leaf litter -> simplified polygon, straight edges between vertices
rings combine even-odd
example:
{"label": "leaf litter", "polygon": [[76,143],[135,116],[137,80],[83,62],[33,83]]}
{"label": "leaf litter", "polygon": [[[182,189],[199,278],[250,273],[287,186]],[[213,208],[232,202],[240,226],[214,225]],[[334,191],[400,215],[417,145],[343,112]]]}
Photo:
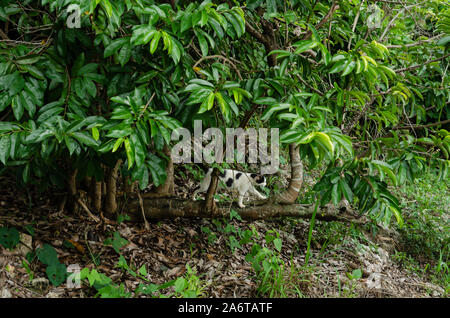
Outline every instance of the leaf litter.
{"label": "leaf litter", "polygon": [[[55,248],[61,262],[67,266],[77,264],[81,267],[95,268],[118,284],[123,283],[128,291],[136,289],[140,281],[117,267],[119,256],[111,247],[101,243],[117,230],[128,243],[120,251],[129,264],[138,269],[145,265],[147,277],[153,284],[161,284],[186,274],[186,264],[195,270],[204,287],[203,296],[219,298],[224,297],[267,297],[258,293],[258,281],[251,263],[245,260],[250,250],[248,244],[236,249],[232,252],[227,242],[230,234],[219,231],[211,219],[168,219],[149,222],[150,230],[145,232],[141,223],[123,223],[115,227],[109,224],[97,224],[83,215],[77,216],[59,212],[59,196],[48,197],[40,193],[37,188],[26,191],[17,189],[9,179],[0,176],[0,226],[16,227],[21,233],[28,233],[25,227],[34,231],[31,242],[33,250],[47,243]],[[390,252],[395,249],[395,237],[373,237],[367,234],[367,241],[346,240],[333,244],[324,245],[313,240],[309,265],[305,266],[306,245],[309,227],[308,220],[283,219],[262,221],[229,221],[232,225],[243,230],[253,228],[259,234],[255,241],[265,247],[264,235],[275,228],[283,241],[280,256],[285,265],[285,278],[295,287],[286,292],[285,297],[445,297],[445,291],[427,278],[406,270],[392,260]],[[50,298],[71,297],[92,297],[96,293],[86,285],[79,289],[67,289],[64,283],[56,288],[50,284],[45,274],[45,266],[36,261],[31,262],[29,271],[23,265],[25,258],[20,251],[10,251],[0,246],[0,293],[2,297]],[[217,236],[212,242],[207,233],[203,232],[203,228],[209,228]],[[360,278],[352,280],[349,274],[359,269],[362,273]],[[319,235],[315,229],[312,237]]]}

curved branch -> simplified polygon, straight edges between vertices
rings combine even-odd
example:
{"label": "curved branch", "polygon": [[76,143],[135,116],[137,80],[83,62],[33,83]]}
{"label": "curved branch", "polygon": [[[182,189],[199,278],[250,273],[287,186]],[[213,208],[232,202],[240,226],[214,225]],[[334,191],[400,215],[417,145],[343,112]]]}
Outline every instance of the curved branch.
{"label": "curved branch", "polygon": [[285,204],[293,204],[297,200],[303,181],[303,164],[300,158],[299,149],[295,144],[290,144],[289,149],[291,168],[291,179],[288,188],[284,191],[269,201]]}

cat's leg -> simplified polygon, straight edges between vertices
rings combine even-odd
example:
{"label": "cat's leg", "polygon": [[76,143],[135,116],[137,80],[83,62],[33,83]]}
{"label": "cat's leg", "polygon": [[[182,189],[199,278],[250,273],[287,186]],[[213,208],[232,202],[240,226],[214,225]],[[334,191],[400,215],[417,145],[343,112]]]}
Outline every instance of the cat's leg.
{"label": "cat's leg", "polygon": [[194,202],[196,199],[196,197],[198,193],[202,193],[207,191],[209,187],[210,181],[211,181],[210,174],[207,173],[202,181],[199,186],[199,188],[195,190],[193,194],[192,199]]}
{"label": "cat's leg", "polygon": [[267,197],[263,195],[259,192],[253,187],[249,190],[253,193],[252,194],[256,195],[259,199],[263,200],[267,199]]}
{"label": "cat's leg", "polygon": [[239,193],[238,200],[238,206],[241,208],[245,208],[245,204],[244,206],[243,201],[245,193]]}

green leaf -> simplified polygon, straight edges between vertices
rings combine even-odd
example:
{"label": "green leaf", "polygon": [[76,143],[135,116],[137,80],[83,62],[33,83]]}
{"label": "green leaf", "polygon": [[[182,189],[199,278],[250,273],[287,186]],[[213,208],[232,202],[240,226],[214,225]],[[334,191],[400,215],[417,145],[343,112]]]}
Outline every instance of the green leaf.
{"label": "green leaf", "polygon": [[149,160],[147,160],[147,163],[151,173],[152,177],[153,183],[155,186],[159,186],[160,184],[164,184],[166,178],[166,174],[165,170],[166,166],[164,160],[153,154],[149,154]]}
{"label": "green leaf", "polygon": [[132,48],[130,43],[126,43],[120,50],[118,56],[118,60],[122,67],[123,66],[129,61],[129,60],[131,56],[131,52]]}
{"label": "green leaf", "polygon": [[28,55],[30,56],[23,57],[16,60],[15,63],[19,64],[20,65],[28,65],[33,64],[40,60],[41,58],[41,56],[39,55]]}
{"label": "green leaf", "polygon": [[203,113],[213,108],[214,104],[215,94],[214,92],[211,92],[208,97],[208,98],[204,100],[204,101],[201,105],[199,110],[198,113]]}
{"label": "green leaf", "polygon": [[11,141],[9,135],[5,135],[5,136],[0,137],[0,161],[4,164],[6,164],[6,160],[7,161],[10,154]]}
{"label": "green leaf", "polygon": [[277,102],[277,100],[271,97],[262,97],[255,99],[253,102],[256,104],[263,104],[272,105]]}
{"label": "green leaf", "polygon": [[353,202],[353,193],[351,189],[345,179],[341,178],[339,180],[339,184],[340,190],[343,194],[346,199],[351,203]]}
{"label": "green leaf", "polygon": [[216,92],[215,95],[216,98],[224,116],[227,121],[231,120],[230,119],[230,108],[228,104],[225,101],[221,93],[220,92]]}
{"label": "green leaf", "polygon": [[200,32],[196,32],[196,35],[198,39],[200,48],[202,53],[202,56],[207,56],[208,54],[208,45],[207,41],[204,36]]}
{"label": "green leaf", "polygon": [[48,265],[57,264],[59,263],[58,256],[56,251],[52,246],[48,244],[44,244],[43,246],[37,249],[36,250],[36,254],[38,258],[43,264]]}
{"label": "green leaf", "polygon": [[134,153],[133,149],[130,144],[130,142],[128,138],[125,138],[124,141],[125,148],[127,157],[128,165],[128,169],[129,169],[133,166],[134,162]]}
{"label": "green leaf", "polygon": [[104,54],[104,58],[106,58],[114,54],[123,46],[127,43],[129,43],[130,39],[129,37],[123,37],[125,38],[120,38],[112,41],[106,48],[105,46]]}
{"label": "green leaf", "polygon": [[43,73],[36,67],[31,65],[21,65],[20,68],[25,71],[29,73],[33,76],[37,78],[42,80],[45,78]]}
{"label": "green leaf", "polygon": [[36,101],[32,95],[25,90],[19,94],[21,99],[22,104],[24,107],[28,112],[30,117],[33,117],[35,113],[36,109]]}
{"label": "green leaf", "polygon": [[21,98],[20,99],[20,94],[17,94],[12,100],[12,106],[14,117],[18,120],[20,120],[22,118],[24,111],[24,105],[21,103],[23,102]]}
{"label": "green leaf", "polygon": [[180,293],[184,290],[187,284],[185,278],[183,277],[178,277],[175,282],[174,288],[175,286],[175,292]]}
{"label": "green leaf", "polygon": [[66,279],[67,275],[67,269],[65,265],[60,263],[56,263],[48,266],[46,270],[46,273],[48,277],[50,282],[56,287],[63,283]]}
{"label": "green leaf", "polygon": [[207,86],[213,88],[215,87],[214,84],[211,83],[205,80],[201,79],[193,79],[188,83],[192,84],[196,84],[204,86]]}
{"label": "green leaf", "polygon": [[337,206],[340,201],[341,197],[341,194],[339,190],[338,183],[337,183],[333,185],[331,195],[333,204],[336,206]]}
{"label": "green leaf", "polygon": [[279,238],[275,238],[273,241],[273,243],[277,251],[281,252],[282,246],[282,240]]}
{"label": "green leaf", "polygon": [[83,132],[75,132],[71,135],[81,143],[86,145],[90,147],[93,147],[98,146],[98,142],[87,133]]}
{"label": "green leaf", "polygon": [[0,77],[0,87],[1,89],[8,88],[8,92],[10,96],[13,96],[19,92],[24,88],[25,84],[24,78],[22,77],[18,71],[17,71],[12,74],[5,75]]}
{"label": "green leaf", "polygon": [[143,264],[139,269],[139,273],[143,276],[147,276],[148,273],[147,272],[145,264]]}
{"label": "green leaf", "polygon": [[167,50],[168,54],[171,54],[173,48],[173,44],[172,37],[165,32],[163,31],[161,31],[164,45],[163,49],[166,50]]}
{"label": "green leaf", "polygon": [[115,152],[116,152],[121,145],[123,143],[124,139],[123,137],[119,138],[118,138],[115,143],[112,149],[113,154]]}
{"label": "green leaf", "polygon": [[94,126],[91,130],[92,136],[96,142],[97,140],[98,142],[99,136],[99,132],[98,128]]}
{"label": "green leaf", "polygon": [[151,26],[145,25],[147,26],[142,26],[134,30],[131,38],[130,41],[133,45],[143,45],[148,43],[152,38],[157,31]]}
{"label": "green leaf", "polygon": [[17,229],[13,227],[10,228],[6,227],[0,227],[0,243],[4,248],[11,249],[15,248],[20,241],[20,235]]}
{"label": "green leaf", "polygon": [[389,208],[393,213],[396,218],[397,222],[401,228],[403,226],[404,222],[400,212],[397,208],[391,205],[390,204]]}
{"label": "green leaf", "polygon": [[334,146],[329,136],[326,134],[322,132],[317,132],[316,131],[315,136],[332,154],[334,151]]}
{"label": "green leaf", "polygon": [[157,31],[156,31],[151,42],[150,47],[150,53],[153,54],[156,50],[158,46],[160,38],[161,38],[161,32]]}
{"label": "green leaf", "polygon": [[300,54],[304,52],[317,46],[318,44],[318,42],[313,40],[303,40],[295,43],[293,45],[297,47],[295,51],[296,54]]}
{"label": "green leaf", "polygon": [[346,64],[344,68],[344,70],[342,74],[341,75],[341,76],[345,76],[352,72],[356,65],[355,61],[349,60]]}
{"label": "green leaf", "polygon": [[[285,110],[291,108],[292,106],[291,104],[283,103],[281,104],[276,104],[267,109],[265,113],[263,115],[261,119],[262,120],[264,121],[269,119],[273,114],[274,113],[281,110]],[[256,104],[259,104],[259,101],[258,103],[255,101]],[[266,101],[268,101],[267,99]]]}
{"label": "green leaf", "polygon": [[334,64],[330,70],[329,73],[330,74],[341,72],[347,65],[347,60],[340,60]]}
{"label": "green leaf", "polygon": [[439,39],[436,43],[436,45],[441,46],[446,46],[450,41],[450,35],[446,35]]}
{"label": "green leaf", "polygon": [[185,13],[181,19],[181,22],[180,33],[186,32],[185,31],[192,27],[192,14],[189,12],[185,12]]}
{"label": "green leaf", "polygon": [[90,96],[95,97],[96,97],[97,93],[97,88],[93,81],[84,77],[83,80],[83,85]]}

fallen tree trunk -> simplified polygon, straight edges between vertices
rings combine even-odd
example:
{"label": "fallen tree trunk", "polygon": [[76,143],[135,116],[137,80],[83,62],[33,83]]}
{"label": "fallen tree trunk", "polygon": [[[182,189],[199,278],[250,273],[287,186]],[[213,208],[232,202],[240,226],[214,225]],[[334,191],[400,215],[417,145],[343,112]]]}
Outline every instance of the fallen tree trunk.
{"label": "fallen tree trunk", "polygon": [[[194,201],[172,197],[172,198],[144,199],[142,205],[146,219],[176,218],[174,217],[193,218],[207,218],[228,217],[230,212],[230,204],[218,204],[213,214],[204,209],[204,201]],[[287,205],[272,203],[268,203],[265,201],[255,201],[253,206],[250,205],[244,208],[234,208],[244,220],[255,220],[284,217],[289,217],[310,219],[314,212],[314,205],[310,204],[291,204]],[[366,223],[365,218],[360,218],[351,210],[344,206],[339,206],[327,205],[319,208],[316,215],[316,219],[328,221],[350,221],[356,223]],[[141,219],[142,212],[139,200],[131,200],[125,205],[123,210],[130,216],[132,220],[136,221]]]}

